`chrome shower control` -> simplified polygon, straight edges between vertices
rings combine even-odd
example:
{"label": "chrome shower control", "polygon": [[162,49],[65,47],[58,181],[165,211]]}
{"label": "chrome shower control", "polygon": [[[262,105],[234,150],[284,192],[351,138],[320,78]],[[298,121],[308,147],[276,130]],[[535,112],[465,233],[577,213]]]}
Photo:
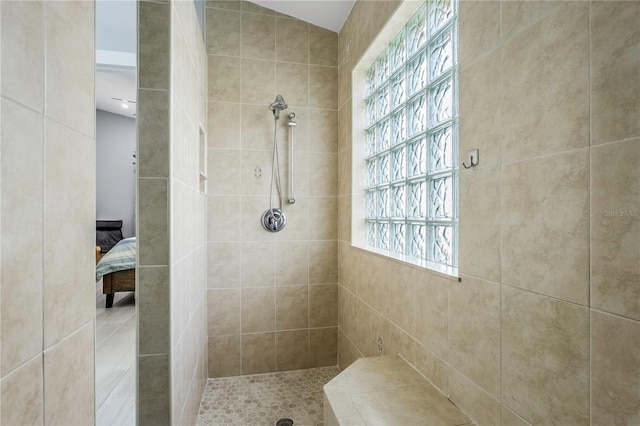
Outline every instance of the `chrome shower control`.
{"label": "chrome shower control", "polygon": [[283,211],[279,208],[270,208],[263,213],[261,222],[264,229],[271,232],[279,232],[285,227],[286,223],[286,217]]}

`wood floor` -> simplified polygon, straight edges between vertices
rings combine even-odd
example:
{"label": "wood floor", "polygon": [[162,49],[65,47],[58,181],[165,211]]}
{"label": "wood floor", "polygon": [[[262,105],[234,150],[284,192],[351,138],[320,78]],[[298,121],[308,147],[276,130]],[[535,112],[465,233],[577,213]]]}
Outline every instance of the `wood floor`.
{"label": "wood floor", "polygon": [[102,293],[102,282],[96,285],[96,419],[96,425],[127,426],[135,426],[135,402],[136,362],[135,364],[136,322],[134,296],[133,292],[116,293],[112,309],[105,309],[105,297]]}

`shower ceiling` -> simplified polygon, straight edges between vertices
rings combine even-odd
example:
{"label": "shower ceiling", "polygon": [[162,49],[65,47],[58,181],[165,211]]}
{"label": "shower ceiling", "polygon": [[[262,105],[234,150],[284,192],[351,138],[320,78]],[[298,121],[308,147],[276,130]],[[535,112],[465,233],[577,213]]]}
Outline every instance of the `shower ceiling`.
{"label": "shower ceiling", "polygon": [[253,3],[263,6],[330,30],[335,32],[339,31],[346,20],[356,0],[253,0]]}

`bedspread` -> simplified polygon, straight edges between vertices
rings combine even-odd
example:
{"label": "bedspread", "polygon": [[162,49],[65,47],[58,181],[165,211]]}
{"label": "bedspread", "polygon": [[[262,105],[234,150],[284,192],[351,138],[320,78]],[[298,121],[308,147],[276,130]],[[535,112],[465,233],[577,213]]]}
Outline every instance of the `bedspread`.
{"label": "bedspread", "polygon": [[103,276],[113,272],[130,269],[134,269],[136,266],[136,237],[131,237],[120,241],[107,253],[103,256],[96,266],[96,281],[99,281]]}

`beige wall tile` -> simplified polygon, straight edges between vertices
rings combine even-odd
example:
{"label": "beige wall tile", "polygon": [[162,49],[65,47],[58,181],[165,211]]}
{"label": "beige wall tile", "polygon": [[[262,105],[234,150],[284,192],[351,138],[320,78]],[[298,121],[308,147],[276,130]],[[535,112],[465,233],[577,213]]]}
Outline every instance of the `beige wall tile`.
{"label": "beige wall tile", "polygon": [[416,340],[437,355],[446,359],[448,358],[449,345],[448,340],[448,320],[447,316],[448,302],[448,288],[449,284],[447,279],[434,275],[424,273],[422,274],[418,271],[415,278],[415,334]]}
{"label": "beige wall tile", "polygon": [[270,204],[268,193],[267,196],[259,197],[249,196],[241,198],[240,236],[241,241],[259,241],[264,242],[275,240],[275,234],[265,231],[260,222],[263,213],[269,208]]}
{"label": "beige wall tile", "polygon": [[452,281],[449,284],[449,363],[496,399],[500,399],[501,395],[500,386],[501,382],[500,361],[501,334],[500,321],[500,284],[481,280],[463,275],[462,282]]}
{"label": "beige wall tile", "polygon": [[[48,348],[85,324],[93,318],[95,289],[87,283],[93,282],[95,274],[95,262],[94,253],[86,249],[95,246],[95,145],[92,140],[51,120],[45,120],[44,199],[44,209],[45,213],[43,251],[44,255],[44,290],[43,294],[44,324],[44,347]],[[70,244],[63,250],[59,250],[60,240]],[[68,167],[69,159],[73,159],[78,167]],[[70,223],[74,226],[59,226],[64,223]],[[65,309],[72,305],[75,309]]]}
{"label": "beige wall tile", "polygon": [[10,374],[2,378],[1,385],[1,397],[0,401],[2,408],[0,419],[3,425],[18,425],[20,424],[29,425],[43,424],[44,417],[43,406],[43,366],[42,355],[39,355],[26,363]]}
{"label": "beige wall tile", "polygon": [[138,207],[139,211],[137,235],[138,247],[138,257],[139,265],[165,265],[169,264],[168,229],[168,183],[166,179],[158,178],[144,178],[138,180],[138,192],[139,196]]}
{"label": "beige wall tile", "polygon": [[520,32],[534,24],[546,16],[550,15],[556,8],[563,4],[563,2],[548,1],[538,2],[525,1],[510,1],[502,3],[502,29],[503,39],[508,39],[515,34]]}
{"label": "beige wall tile", "polygon": [[502,426],[531,426],[527,422],[503,405],[502,408]]}
{"label": "beige wall tile", "polygon": [[44,75],[43,14],[43,2],[29,2],[11,1],[2,3],[1,20],[2,18],[1,46],[4,58],[12,58],[8,60],[4,60],[2,66],[2,94],[18,101],[40,112],[43,110]]}
{"label": "beige wall tile", "polygon": [[166,266],[158,267],[138,267],[138,295],[136,301],[138,305],[138,348],[139,354],[149,354],[168,353],[170,346],[170,269]]}
{"label": "beige wall tile", "polygon": [[359,299],[356,299],[357,311],[355,329],[355,335],[353,339],[354,344],[358,347],[359,351],[365,356],[374,356],[376,348],[376,342],[373,336],[372,319],[373,314],[373,309],[368,305]]}
{"label": "beige wall tile", "polygon": [[338,81],[338,75],[336,67],[317,66],[313,65],[309,67],[309,107],[314,108],[338,110],[338,95],[337,91]]}
{"label": "beige wall tile", "polygon": [[241,210],[240,202],[242,197],[236,196],[215,196],[209,195],[207,200],[208,212],[216,212],[217,217],[224,217],[228,219],[223,225],[218,221],[208,221],[207,239],[211,242],[217,242],[240,241],[240,219],[239,214]]}
{"label": "beige wall tile", "polygon": [[245,242],[241,244],[241,287],[273,287],[275,284],[275,254],[276,248],[274,242],[258,244]]}
{"label": "beige wall tile", "polygon": [[242,49],[242,57],[246,58],[263,59],[269,59],[273,60],[275,57],[275,17],[271,16],[253,14],[249,13],[242,13],[242,35],[241,39]]}
{"label": "beige wall tile", "polygon": [[349,340],[343,332],[339,328],[338,333],[338,367],[343,370],[353,363],[357,359],[361,356],[356,348]]}
{"label": "beige wall tile", "polygon": [[65,339],[44,352],[44,416],[45,424],[93,424],[95,419],[94,404],[94,353],[95,339],[94,330],[95,326],[94,322],[90,321]]}
{"label": "beige wall tile", "polygon": [[[309,197],[296,196],[296,200],[295,204],[285,204],[284,209],[287,220],[287,225],[275,238],[280,240],[299,241],[305,241],[309,240],[309,229],[310,225],[309,214]],[[265,205],[268,209],[268,204]]]}
{"label": "beige wall tile", "polygon": [[239,58],[231,57],[208,55],[208,74],[209,78],[208,87],[208,101],[240,102],[241,89],[241,61]]}
{"label": "beige wall tile", "polygon": [[322,110],[312,109],[309,114],[309,150],[313,152],[338,152],[338,112],[331,110]]}
{"label": "beige wall tile", "polygon": [[208,335],[212,336],[240,334],[240,289],[217,289],[207,291],[208,299]]}
{"label": "beige wall tile", "polygon": [[484,391],[455,370],[451,369],[449,377],[449,398],[479,426],[501,425],[501,404]]}
{"label": "beige wall tile", "polygon": [[502,172],[501,202],[502,232],[502,282],[577,303],[588,304],[589,290],[589,235],[587,214],[589,201],[589,153],[587,149],[504,166]]}
{"label": "beige wall tile", "polygon": [[309,348],[309,330],[286,331],[281,331],[276,333],[276,370],[281,371],[293,370],[309,368],[309,361],[310,357]]}
{"label": "beige wall tile", "polygon": [[271,9],[261,6],[249,1],[245,0],[241,0],[242,6],[242,11],[244,12],[257,14],[268,15],[275,15],[275,11]]}
{"label": "beige wall tile", "polygon": [[497,211],[500,205],[501,187],[501,173],[499,167],[493,168],[480,168],[460,173],[459,180],[460,184],[459,197],[459,272],[498,282],[501,276],[501,241],[500,226],[501,216]]}
{"label": "beige wall tile", "polygon": [[389,319],[410,335],[414,335],[414,320],[415,316],[414,289],[415,274],[413,269],[399,262],[392,262],[388,271],[388,285],[392,290],[388,293],[389,299],[387,315]]}
{"label": "beige wall tile", "polygon": [[[340,104],[340,108],[338,112],[338,152],[341,152],[348,147],[351,147],[352,143],[352,120],[351,101],[350,99],[344,104]],[[342,91],[342,88],[339,89]]]}
{"label": "beige wall tile", "polygon": [[310,359],[310,366],[311,368],[337,365],[337,327],[333,327],[329,328],[310,329],[309,332]]}
{"label": "beige wall tile", "polygon": [[242,334],[242,374],[257,374],[271,372],[275,371],[275,332],[268,333]]}
{"label": "beige wall tile", "polygon": [[276,17],[276,60],[279,61],[303,63],[308,63],[309,55],[309,24],[300,20],[280,17]]}
{"label": "beige wall tile", "polygon": [[276,244],[276,286],[290,286],[308,284],[308,264],[308,243],[305,241],[278,241]]}
{"label": "beige wall tile", "polygon": [[338,278],[337,267],[337,243],[334,241],[314,241],[309,243],[309,284],[322,284],[337,283]]}
{"label": "beige wall tile", "polygon": [[417,342],[415,345],[415,368],[445,395],[449,395],[449,367],[446,362],[441,359],[432,352]]}
{"label": "beige wall tile", "polygon": [[208,286],[209,289],[220,288],[235,288],[240,287],[240,243],[233,242],[227,243],[214,243],[208,245],[208,260],[207,264]]}
{"label": "beige wall tile", "polygon": [[[458,58],[461,68],[464,69],[480,57],[486,54],[500,45],[501,39],[501,3],[498,1],[464,1],[459,3],[459,47]],[[459,95],[464,96],[464,92],[461,90]]]}
{"label": "beige wall tile", "polygon": [[240,185],[241,179],[241,151],[237,149],[210,149],[208,152],[208,166],[207,171],[208,177],[211,181],[216,183],[207,189],[210,195],[241,195]]}
{"label": "beige wall tile", "polygon": [[241,306],[242,312],[241,323],[242,333],[249,333],[271,331],[275,331],[275,288],[243,288],[241,295]]}
{"label": "beige wall tile", "polygon": [[137,165],[137,172],[140,177],[169,177],[169,155],[170,145],[169,118],[170,114],[169,107],[169,95],[168,91],[138,89],[138,96],[137,120],[138,132]]}
{"label": "beige wall tile", "polygon": [[379,322],[374,321],[374,337],[377,338],[377,336],[382,335],[383,339],[383,348],[382,355],[401,355],[408,363],[413,364],[415,363],[415,346],[414,339],[387,319],[382,322],[382,333],[376,333],[376,330],[380,330],[379,326]]}
{"label": "beige wall tile", "polygon": [[138,366],[138,385],[137,394],[139,398],[137,409],[137,424],[142,425],[149,425],[170,424],[170,382],[169,378],[170,370],[170,366],[168,354],[161,354],[159,355],[151,355],[139,357]]}
{"label": "beige wall tile", "polygon": [[[241,144],[243,150],[272,150],[273,146],[274,123],[274,119],[271,113],[266,107],[267,102],[272,102],[265,99],[265,105],[257,105],[241,104],[241,126],[237,129],[241,135]],[[263,180],[267,182],[270,175],[270,170],[263,170]],[[272,157],[269,153],[269,165],[270,167]],[[253,179],[253,172],[251,175]]]}
{"label": "beige wall tile", "polygon": [[338,197],[311,197],[309,200],[309,222],[311,225],[309,228],[309,240],[333,240],[337,239]]}
{"label": "beige wall tile", "polygon": [[332,31],[310,24],[309,27],[309,63],[314,65],[337,66],[338,48],[338,34]]}
{"label": "beige wall tile", "polygon": [[171,59],[169,55],[170,37],[170,9],[169,4],[146,2],[140,2],[138,6],[139,28],[138,52],[139,56],[138,84],[139,88],[162,89],[169,89],[169,65]]}
{"label": "beige wall tile", "polygon": [[629,141],[592,148],[591,153],[591,303],[593,307],[635,319],[640,319],[640,279],[640,221],[638,216],[640,208],[640,171],[636,166],[640,158],[640,138]]}
{"label": "beige wall tile", "polygon": [[[503,161],[511,162],[539,155],[589,146],[589,35],[588,30],[589,4],[585,2],[567,2],[552,15],[533,25],[506,44],[503,51],[502,80],[502,129]],[[540,61],[539,57],[546,57],[545,61]],[[565,42],[572,39],[570,44]]]}
{"label": "beige wall tile", "polygon": [[372,30],[373,34],[378,34],[383,27],[387,22],[389,18],[390,9],[391,3],[389,0],[374,0],[373,12],[371,18],[371,22]]}
{"label": "beige wall tile", "polygon": [[284,97],[289,106],[289,111],[285,111],[286,115],[294,106],[306,107],[308,104],[308,83],[309,79],[308,72],[308,65],[304,64],[298,64],[277,62],[276,67],[276,92]]}
{"label": "beige wall tile", "polygon": [[338,175],[337,177],[338,156],[334,153],[314,153],[309,159],[309,183],[311,196],[333,196],[337,195]]}
{"label": "beige wall tile", "polygon": [[[87,2],[60,1],[62,2],[46,2],[45,11],[45,115],[77,130],[90,137],[94,137],[95,125],[94,70],[95,65],[94,54],[94,2]],[[70,23],[82,23],[82,25],[71,25]],[[72,104],[78,108],[68,108]]]}
{"label": "beige wall tile", "polygon": [[[1,145],[2,217],[2,280],[5,284],[1,288],[2,307],[0,313],[2,330],[1,372],[3,376],[42,351],[43,326],[42,320],[43,278],[43,251],[42,246],[43,220],[43,167],[36,168],[32,164],[42,164],[44,152],[42,117],[26,108],[7,100],[2,99],[2,141],[12,141]],[[31,232],[25,234],[25,228]]]}
{"label": "beige wall tile", "polygon": [[[501,136],[500,113],[501,91],[501,50],[498,49],[464,69],[459,73],[459,112],[460,116],[459,129],[459,158],[465,162],[467,151],[474,149],[479,149],[480,166],[484,168],[498,165],[501,157]],[[477,2],[482,5],[493,2]],[[473,3],[471,2],[463,2],[462,4]]]}
{"label": "beige wall tile", "polygon": [[591,4],[591,117],[592,122],[591,133],[592,144],[640,136],[640,32],[638,32],[638,23],[640,19],[640,4],[636,2],[617,1],[613,2],[596,1]]}
{"label": "beige wall tile", "polygon": [[[270,186],[271,182],[273,157],[272,153],[266,150],[251,150],[243,149],[240,153],[240,174],[241,186],[240,190],[243,195],[252,195],[254,196],[269,195],[271,188]],[[264,209],[270,206],[267,204]],[[259,180],[256,176],[260,176]]]}
{"label": "beige wall tile", "polygon": [[213,378],[235,376],[241,375],[241,362],[240,335],[232,335],[228,336],[213,336],[208,338],[208,346],[209,350],[208,357],[208,376]]}
{"label": "beige wall tile", "polygon": [[321,327],[336,326],[338,323],[338,286],[334,284],[330,285],[313,285],[309,286],[309,327]]}
{"label": "beige wall tile", "polygon": [[208,127],[207,136],[207,143],[210,148],[240,149],[241,123],[241,104],[224,102],[209,102],[207,107],[208,113],[207,123]]}
{"label": "beige wall tile", "polygon": [[241,13],[237,11],[214,9],[206,9],[206,21],[207,29],[206,33],[207,39],[206,43],[207,47],[207,54],[230,56],[240,56],[241,50],[242,24]]}
{"label": "beige wall tile", "polygon": [[275,62],[271,61],[252,59],[242,59],[242,66],[241,89],[241,98],[242,103],[262,104],[266,106],[275,98]]}
{"label": "beige wall tile", "polygon": [[535,424],[552,421],[562,424],[589,424],[589,316],[587,308],[582,307],[503,285],[502,290],[502,402],[530,423]]}
{"label": "beige wall tile", "polygon": [[215,8],[229,10],[241,10],[241,0],[206,0],[206,8]]}
{"label": "beige wall tile", "polygon": [[633,424],[640,421],[640,400],[638,396],[640,392],[640,353],[632,348],[640,348],[640,322],[627,319],[592,310],[591,315],[591,425]]}
{"label": "beige wall tile", "polygon": [[305,285],[301,286],[285,286],[276,288],[276,330],[282,330],[301,329],[309,327],[309,286]]}
{"label": "beige wall tile", "polygon": [[339,197],[339,201],[338,228],[338,240],[344,241],[351,242],[351,197],[347,195]]}
{"label": "beige wall tile", "polygon": [[349,147],[340,152],[338,156],[338,195],[350,195],[352,191],[352,149]]}

